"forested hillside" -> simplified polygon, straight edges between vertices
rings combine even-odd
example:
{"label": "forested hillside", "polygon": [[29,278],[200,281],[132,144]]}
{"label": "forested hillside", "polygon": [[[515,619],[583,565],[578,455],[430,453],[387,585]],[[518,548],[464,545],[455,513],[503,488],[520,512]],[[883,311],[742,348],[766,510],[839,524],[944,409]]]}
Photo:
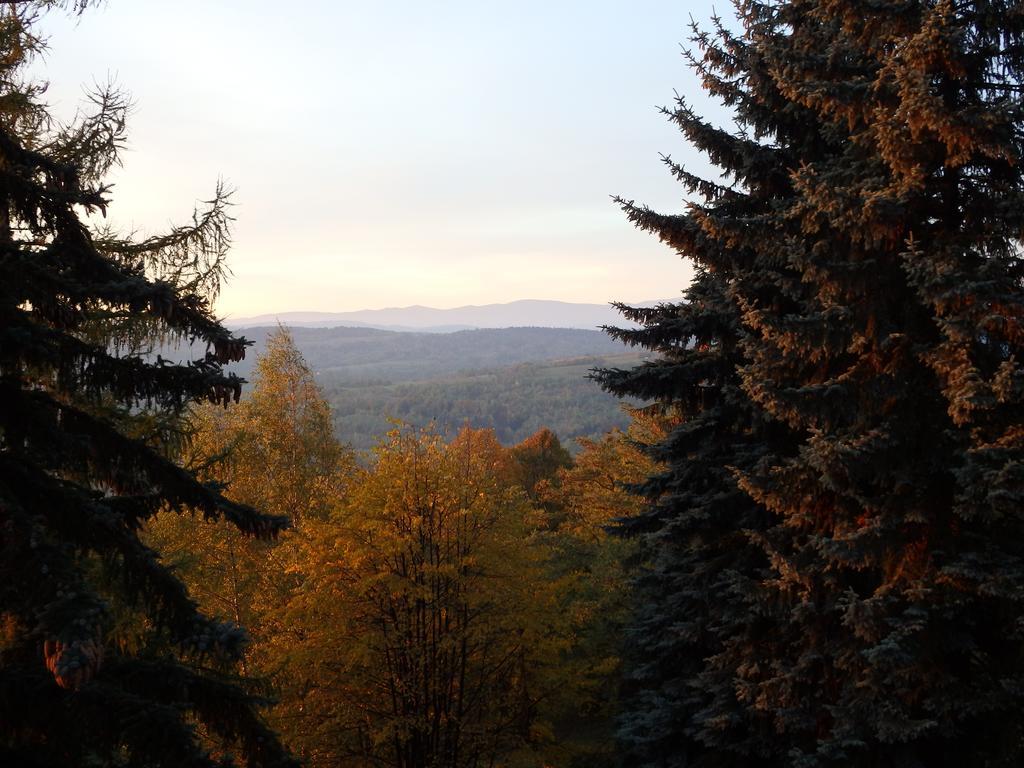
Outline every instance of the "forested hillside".
{"label": "forested hillside", "polygon": [[[289,329],[296,344],[317,376],[350,384],[416,381],[524,363],[589,356],[606,356],[620,354],[628,349],[624,344],[597,330],[527,327],[468,330],[444,334],[400,332],[363,328],[296,328]],[[241,334],[254,342],[246,358],[231,369],[244,377],[251,373],[254,360],[264,351],[268,337],[277,326],[244,328]]]}
{"label": "forested hillside", "polygon": [[600,390],[588,377],[594,368],[618,365],[633,366],[643,357],[638,354],[623,354],[615,356],[523,363],[508,367],[395,384],[354,384],[325,375],[320,378],[326,397],[331,405],[339,438],[359,449],[369,448],[388,429],[388,417],[419,425],[434,423],[441,429],[455,429],[467,423],[475,427],[493,429],[498,439],[505,445],[519,442],[543,427],[549,427],[566,440],[573,451],[576,437],[594,437],[612,428],[625,428],[630,421],[618,399]]}
{"label": "forested hillside", "polygon": [[[339,439],[358,449],[368,449],[387,431],[389,417],[422,426],[433,423],[441,430],[458,428],[466,424],[492,429],[503,444],[517,443],[543,426],[551,428],[575,450],[575,437],[595,437],[614,427],[624,428],[628,422],[619,399],[599,390],[588,377],[594,368],[635,365],[649,355],[633,351],[599,331],[559,328],[518,328],[470,330],[444,334],[396,332],[364,328],[299,328],[288,329],[295,344],[307,361],[332,408]],[[268,337],[279,329],[261,326],[243,331],[254,343],[246,359],[230,369],[251,378],[253,362],[265,351]]]}

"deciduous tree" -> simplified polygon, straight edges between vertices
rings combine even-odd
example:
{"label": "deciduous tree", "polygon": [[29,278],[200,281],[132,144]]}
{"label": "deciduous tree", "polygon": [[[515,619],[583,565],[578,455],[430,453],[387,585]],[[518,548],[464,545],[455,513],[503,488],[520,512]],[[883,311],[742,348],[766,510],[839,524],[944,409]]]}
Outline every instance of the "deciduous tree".
{"label": "deciduous tree", "polygon": [[356,484],[341,512],[311,527],[295,562],[303,584],[285,610],[275,648],[287,689],[276,715],[290,742],[315,765],[385,765],[397,768],[462,767],[520,763],[546,739],[537,706],[548,694],[546,668],[556,665],[568,641],[558,609],[557,586],[544,577],[545,548],[530,535],[536,522],[524,493],[511,478],[510,457],[490,432],[465,429],[448,444],[439,435],[398,429],[378,448],[376,465]]}
{"label": "deciduous tree", "polygon": [[543,507],[549,518],[548,525],[557,528],[562,511],[555,494],[550,492],[551,486],[560,483],[559,471],[572,466],[572,456],[562,445],[556,434],[546,426],[511,448],[512,468],[515,478],[523,488],[532,503]]}
{"label": "deciduous tree", "polygon": [[629,568],[636,555],[635,541],[609,535],[609,529],[617,522],[641,513],[644,500],[629,489],[655,471],[655,465],[641,448],[664,436],[663,425],[639,412],[632,413],[633,423],[627,433],[614,429],[599,440],[579,439],[580,450],[571,466],[558,469],[556,482],[544,482],[540,489],[543,508],[560,510],[558,526],[544,536],[553,553],[548,566],[548,578],[562,582],[562,606],[571,626],[573,642],[563,655],[556,673],[562,682],[556,688],[558,694],[545,702],[545,714],[553,724],[554,740],[559,747],[554,765],[588,767],[617,765],[619,756],[614,735],[622,676],[622,659],[628,640],[625,634],[631,601]]}
{"label": "deciduous tree", "polygon": [[[288,517],[294,530],[300,530],[308,519],[324,519],[339,502],[354,468],[353,455],[335,439],[331,413],[312,373],[287,330],[282,328],[268,338],[266,351],[257,359],[251,391],[236,406],[226,409],[207,404],[190,413],[191,442],[183,458],[207,480],[222,485],[228,499]],[[200,525],[172,514],[162,514],[148,528],[147,539],[176,569],[205,610],[244,625],[258,640],[268,611],[286,598],[291,584],[278,553],[279,541],[259,541],[241,535],[234,526],[215,521]]]}

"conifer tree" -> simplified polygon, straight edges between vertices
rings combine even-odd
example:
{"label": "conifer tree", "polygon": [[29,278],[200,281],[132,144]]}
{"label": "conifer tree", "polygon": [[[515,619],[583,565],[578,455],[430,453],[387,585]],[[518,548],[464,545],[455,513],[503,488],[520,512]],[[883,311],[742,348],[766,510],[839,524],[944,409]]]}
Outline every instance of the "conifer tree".
{"label": "conifer tree", "polygon": [[694,31],[697,53],[689,57],[705,88],[735,112],[735,131],[703,121],[682,99],[667,115],[725,174],[721,184],[695,177],[668,159],[671,170],[696,198],[682,215],[665,215],[625,202],[627,215],[695,263],[697,276],[681,302],[647,310],[622,308],[643,327],[613,334],[662,353],[660,360],[633,370],[601,372],[601,382],[617,394],[652,399],[684,420],[653,452],[669,467],[643,484],[653,504],[624,528],[640,538],[650,565],[641,575],[631,705],[621,731],[631,765],[954,766],[1020,764],[1024,717],[1024,540],[1022,399],[1024,180],[1024,10],[1018,2],[778,0],[737,3],[742,33]]}
{"label": "conifer tree", "polygon": [[[256,767],[293,764],[255,710],[259,698],[235,682],[229,671],[245,640],[240,628],[204,617],[177,578],[139,538],[141,528],[162,507],[227,520],[251,536],[272,537],[287,521],[227,500],[168,458],[179,441],[182,410],[198,399],[225,404],[238,396],[241,380],[222,371],[223,364],[243,357],[246,341],[233,336],[214,319],[209,301],[216,291],[228,242],[226,202],[222,193],[192,223],[165,236],[132,242],[92,226],[90,216],[106,210],[110,191],[101,183],[124,138],[125,99],[112,91],[97,93],[94,112],[65,127],[52,118],[38,100],[42,87],[24,80],[23,65],[41,44],[31,22],[53,2],[5,4],[0,11],[0,764],[37,766],[80,765],[209,766],[231,764],[233,755]],[[195,340],[206,346],[205,356],[180,366],[142,352],[145,341],[163,337]]]}

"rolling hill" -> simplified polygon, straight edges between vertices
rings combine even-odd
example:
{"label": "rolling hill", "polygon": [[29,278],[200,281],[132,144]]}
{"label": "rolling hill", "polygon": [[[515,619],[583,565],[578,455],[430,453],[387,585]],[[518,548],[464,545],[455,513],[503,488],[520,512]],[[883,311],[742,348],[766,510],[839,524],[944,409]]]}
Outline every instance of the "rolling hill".
{"label": "rolling hill", "polygon": [[[521,363],[591,356],[617,355],[626,351],[626,347],[601,331],[577,329],[532,327],[468,330],[445,334],[397,332],[366,328],[313,328],[295,327],[289,329],[297,346],[318,376],[354,383],[390,383],[430,379],[477,370],[492,369]],[[255,357],[262,352],[267,337],[276,327],[243,328],[244,335],[254,343],[244,361],[230,368],[246,378],[250,374]]]}
{"label": "rolling hill", "polygon": [[[362,327],[313,328],[295,327],[290,329],[296,344],[315,373],[333,409],[337,433],[342,440],[361,450],[371,447],[389,428],[389,416],[422,426],[434,420],[440,427],[456,429],[468,420],[473,426],[494,428],[500,440],[508,444],[524,439],[542,426],[552,428],[570,448],[576,436],[596,436],[627,421],[619,402],[586,377],[594,367],[634,365],[645,357],[596,330],[532,327],[470,330],[443,334],[394,332]],[[245,360],[230,367],[240,375],[250,378],[255,359],[276,327],[253,327],[242,331],[253,343]],[[178,357],[199,356],[200,349],[179,351]]]}

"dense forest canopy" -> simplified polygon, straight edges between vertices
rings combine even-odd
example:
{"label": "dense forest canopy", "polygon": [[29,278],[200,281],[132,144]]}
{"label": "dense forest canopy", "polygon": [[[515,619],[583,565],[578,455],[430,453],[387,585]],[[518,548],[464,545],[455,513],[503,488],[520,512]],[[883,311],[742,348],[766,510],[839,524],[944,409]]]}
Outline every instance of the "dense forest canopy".
{"label": "dense forest canopy", "polygon": [[[430,379],[533,362],[595,356],[600,357],[623,354],[628,350],[622,343],[597,330],[566,328],[513,327],[498,329],[478,329],[444,333],[397,332],[366,328],[336,327],[328,328],[290,327],[290,332],[298,348],[318,376],[340,384],[393,383]],[[267,339],[276,332],[278,326],[245,328],[244,332],[258,355],[262,353]],[[253,358],[233,364],[232,370],[247,379],[253,368]],[[173,348],[165,354],[175,354]]]}
{"label": "dense forest canopy", "polygon": [[[644,352],[631,351],[602,332],[577,329],[523,327],[426,334],[359,328],[290,328],[290,333],[307,361],[332,408],[338,438],[358,450],[367,451],[389,430],[389,419],[456,430],[466,424],[492,429],[505,446],[520,442],[543,427],[552,428],[574,450],[577,437],[596,438],[611,428],[623,429],[630,423],[620,400],[593,386],[588,377],[593,369],[610,365],[630,365],[644,360]],[[254,326],[244,331],[253,341],[253,354],[229,369],[250,379],[254,362],[277,329]],[[161,354],[180,355],[182,350],[170,349]]]}

